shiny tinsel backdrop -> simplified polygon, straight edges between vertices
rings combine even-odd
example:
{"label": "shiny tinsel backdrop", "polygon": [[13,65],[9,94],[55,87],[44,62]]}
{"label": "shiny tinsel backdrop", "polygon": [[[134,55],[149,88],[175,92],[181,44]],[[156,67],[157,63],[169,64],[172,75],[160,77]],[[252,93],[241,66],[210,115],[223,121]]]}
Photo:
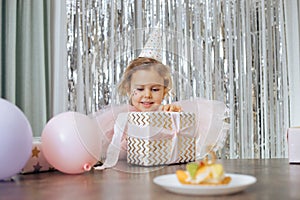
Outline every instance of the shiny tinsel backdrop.
{"label": "shiny tinsel backdrop", "polygon": [[202,0],[170,0],[166,1],[128,0],[67,0],[67,7],[68,89],[68,109],[89,114],[101,109],[106,105],[126,101],[115,95],[114,89],[129,61],[138,56],[150,33],[155,27],[163,30],[163,62],[171,66],[176,83],[175,91],[176,95],[172,100],[178,100],[193,97],[200,97],[219,100],[225,102],[230,109],[230,133],[222,154],[223,158],[264,158],[287,157],[285,130],[289,126],[288,87],[288,72],[286,58],[284,0],[214,0],[210,1]]}

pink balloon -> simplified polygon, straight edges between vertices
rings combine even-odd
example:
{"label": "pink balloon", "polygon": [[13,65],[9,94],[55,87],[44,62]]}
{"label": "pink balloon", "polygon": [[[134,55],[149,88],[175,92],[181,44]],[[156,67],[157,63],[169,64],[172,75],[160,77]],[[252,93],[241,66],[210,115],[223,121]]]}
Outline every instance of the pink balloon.
{"label": "pink balloon", "polygon": [[31,126],[29,122],[24,114],[18,107],[11,103],[6,100],[0,98],[0,179],[6,179],[20,172],[21,170],[26,164],[31,154],[32,144],[32,131]]}
{"label": "pink balloon", "polygon": [[46,125],[42,133],[42,146],[43,152],[47,161],[55,168],[60,171],[69,174],[77,174],[85,172],[90,170],[92,166],[96,164],[99,158],[101,150],[100,135],[97,131],[97,125],[87,116],[83,114],[75,112],[64,112],[52,118]]}

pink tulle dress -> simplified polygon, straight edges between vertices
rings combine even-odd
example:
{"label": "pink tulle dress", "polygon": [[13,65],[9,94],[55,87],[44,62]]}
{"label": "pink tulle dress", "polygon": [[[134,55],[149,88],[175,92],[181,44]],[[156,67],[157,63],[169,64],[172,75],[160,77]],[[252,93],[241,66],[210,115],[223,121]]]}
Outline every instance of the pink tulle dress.
{"label": "pink tulle dress", "polygon": [[[195,126],[197,135],[196,136],[196,158],[199,159],[205,154],[205,146],[213,144],[217,148],[221,148],[226,138],[229,127],[229,125],[223,120],[228,117],[228,110],[226,106],[223,102],[213,100],[209,100],[199,98],[191,100],[184,100],[173,103],[179,105],[182,107],[183,112],[190,112],[195,113]],[[103,162],[107,156],[107,150],[112,141],[114,134],[114,130],[118,116],[121,113],[136,112],[137,110],[133,106],[127,105],[111,105],[104,109],[93,114],[91,117],[97,123],[99,130],[99,134],[101,134],[101,141],[102,147],[101,154],[99,159]],[[125,130],[122,137],[120,146],[119,159],[123,159],[126,158],[126,132]]]}

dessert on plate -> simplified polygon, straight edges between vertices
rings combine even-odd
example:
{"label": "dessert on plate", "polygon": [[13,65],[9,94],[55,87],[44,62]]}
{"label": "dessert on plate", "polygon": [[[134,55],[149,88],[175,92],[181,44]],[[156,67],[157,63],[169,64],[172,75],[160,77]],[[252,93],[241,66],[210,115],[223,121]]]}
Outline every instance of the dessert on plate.
{"label": "dessert on plate", "polygon": [[199,162],[192,162],[187,164],[186,166],[186,170],[178,170],[176,171],[176,175],[180,183],[184,184],[201,185],[224,185],[228,184],[231,180],[231,177],[225,175],[223,165],[220,163],[216,163],[216,156],[215,152],[210,152],[209,156],[206,156],[206,158]]}

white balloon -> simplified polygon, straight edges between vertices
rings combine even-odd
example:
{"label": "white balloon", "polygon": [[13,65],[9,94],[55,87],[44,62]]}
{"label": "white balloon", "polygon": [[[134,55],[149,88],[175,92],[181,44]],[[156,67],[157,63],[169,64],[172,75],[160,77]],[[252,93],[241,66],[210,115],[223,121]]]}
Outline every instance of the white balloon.
{"label": "white balloon", "polygon": [[32,131],[31,126],[28,120],[22,111],[18,107],[11,103],[6,100],[0,98],[0,179],[6,179],[20,172],[27,162],[31,154],[32,146]]}

